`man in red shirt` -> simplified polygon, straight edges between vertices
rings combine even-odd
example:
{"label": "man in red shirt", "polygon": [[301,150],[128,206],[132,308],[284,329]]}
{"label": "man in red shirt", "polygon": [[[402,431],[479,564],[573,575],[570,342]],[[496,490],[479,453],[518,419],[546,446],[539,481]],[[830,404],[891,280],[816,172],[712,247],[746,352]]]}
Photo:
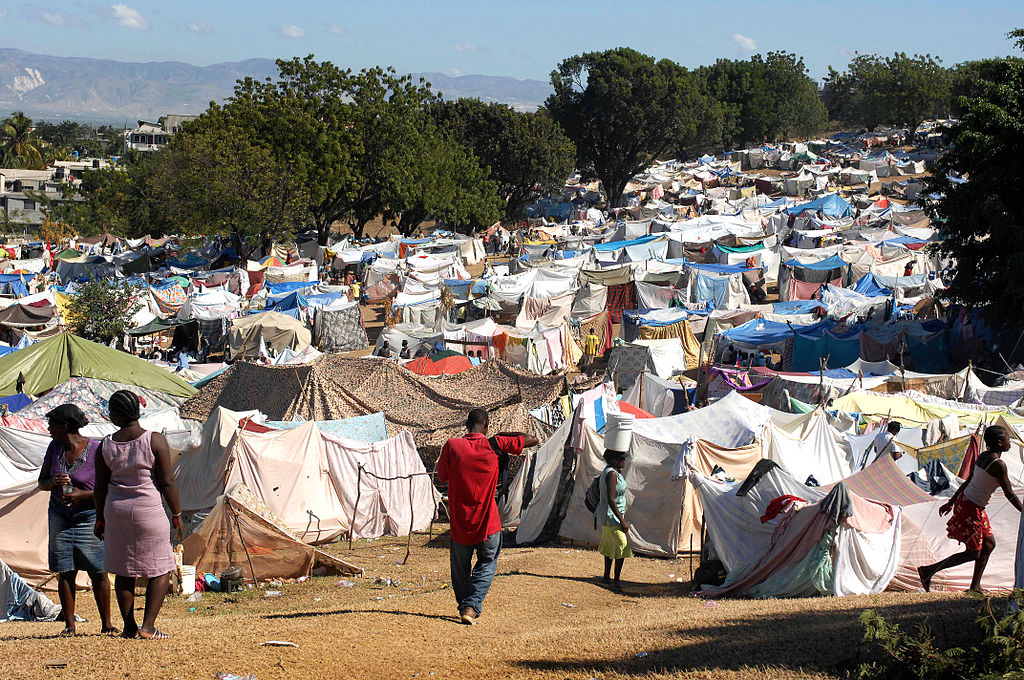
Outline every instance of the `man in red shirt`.
{"label": "man in red shirt", "polygon": [[[448,500],[450,523],[450,559],[452,586],[457,601],[461,622],[471,626],[482,611],[482,602],[488,591],[496,571],[497,561],[501,548],[502,526],[495,497],[499,475],[499,457],[495,449],[509,455],[521,455],[523,449],[538,445],[537,437],[521,433],[498,433],[489,440],[486,436],[489,421],[488,412],[474,408],[467,417],[467,435],[462,438],[452,438],[444,445],[436,467],[439,481],[448,483]],[[474,552],[477,564],[471,565]]]}

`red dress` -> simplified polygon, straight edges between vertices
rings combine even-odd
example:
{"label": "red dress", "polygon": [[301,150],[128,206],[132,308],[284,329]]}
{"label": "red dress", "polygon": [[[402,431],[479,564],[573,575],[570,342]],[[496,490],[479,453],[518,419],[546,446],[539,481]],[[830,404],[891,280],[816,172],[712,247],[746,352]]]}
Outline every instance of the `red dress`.
{"label": "red dress", "polygon": [[964,544],[968,550],[981,550],[984,537],[994,535],[985,509],[968,500],[961,495],[955,502],[953,512],[947,524],[947,536]]}

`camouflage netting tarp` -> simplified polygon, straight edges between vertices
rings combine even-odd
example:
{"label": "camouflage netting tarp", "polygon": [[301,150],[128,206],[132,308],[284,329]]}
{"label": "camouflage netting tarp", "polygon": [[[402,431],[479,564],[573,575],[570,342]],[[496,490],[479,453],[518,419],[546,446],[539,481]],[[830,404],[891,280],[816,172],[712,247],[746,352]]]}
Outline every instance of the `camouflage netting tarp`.
{"label": "camouflage netting tarp", "polygon": [[552,429],[530,416],[529,410],[553,402],[564,390],[564,378],[560,376],[540,376],[522,371],[501,361],[491,361],[456,375],[431,378],[418,375],[386,359],[374,357],[355,358],[327,354],[309,364],[294,366],[269,366],[240,362],[212,381],[180,407],[182,417],[204,421],[217,405],[235,411],[259,409],[272,420],[289,420],[298,415],[308,420],[334,420],[383,411],[391,435],[409,428],[428,469],[432,469],[442,445],[448,438],[462,436],[467,412],[473,408],[485,408],[491,415],[490,432],[521,431],[536,434],[543,442]]}

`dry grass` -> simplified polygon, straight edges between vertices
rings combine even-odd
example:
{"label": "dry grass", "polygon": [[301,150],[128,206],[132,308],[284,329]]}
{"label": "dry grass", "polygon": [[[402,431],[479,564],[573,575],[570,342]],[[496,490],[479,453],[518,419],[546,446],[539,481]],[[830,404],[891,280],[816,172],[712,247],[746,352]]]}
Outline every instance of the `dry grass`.
{"label": "dry grass", "polygon": [[[368,570],[353,588],[336,586],[337,577],[281,586],[284,596],[267,599],[260,590],[233,596],[209,594],[193,605],[176,596],[167,601],[157,625],[174,637],[166,641],[129,641],[99,636],[95,608],[88,594],[80,595],[80,613],[89,619],[75,640],[55,637],[62,624],[5,624],[0,627],[0,675],[4,678],[213,678],[216,672],[252,673],[260,680],[279,678],[582,678],[814,678],[843,677],[856,655],[861,633],[858,615],[870,606],[901,622],[929,620],[944,639],[957,638],[974,617],[970,601],[956,596],[888,593],[878,596],[762,601],[724,601],[712,604],[686,597],[688,560],[628,559],[624,572],[625,594],[614,594],[595,583],[602,559],[595,552],[561,546],[505,549],[479,625],[470,628],[458,624],[448,578],[447,535],[427,544],[427,536],[416,535],[409,563],[398,564],[405,551],[401,538],[359,543],[350,554],[342,543],[334,550]],[[266,640],[295,641],[299,648],[259,647]],[[68,659],[67,669],[43,670],[49,659]],[[402,583],[388,587],[376,578],[397,579]]]}

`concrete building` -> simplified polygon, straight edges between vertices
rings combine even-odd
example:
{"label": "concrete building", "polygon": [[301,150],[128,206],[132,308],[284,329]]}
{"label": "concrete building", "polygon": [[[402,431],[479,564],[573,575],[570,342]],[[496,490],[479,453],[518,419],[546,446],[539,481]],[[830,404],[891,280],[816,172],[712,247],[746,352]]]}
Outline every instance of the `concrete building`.
{"label": "concrete building", "polygon": [[181,130],[182,124],[199,117],[195,115],[177,114],[168,114],[155,123],[139,120],[137,129],[125,131],[125,151],[133,150],[138,151],[156,151],[167,145],[174,134]]}

